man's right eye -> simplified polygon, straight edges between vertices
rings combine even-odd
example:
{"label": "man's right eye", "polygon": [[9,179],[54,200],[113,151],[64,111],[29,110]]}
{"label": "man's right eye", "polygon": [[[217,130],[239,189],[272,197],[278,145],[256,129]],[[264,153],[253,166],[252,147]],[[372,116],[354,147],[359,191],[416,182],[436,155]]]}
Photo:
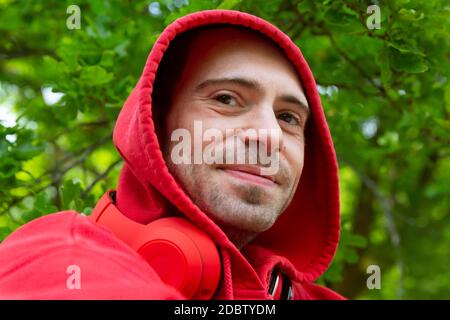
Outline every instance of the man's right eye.
{"label": "man's right eye", "polygon": [[230,106],[238,106],[238,103],[236,99],[230,95],[228,94],[219,94],[215,96],[214,95],[213,99],[220,102],[221,103]]}

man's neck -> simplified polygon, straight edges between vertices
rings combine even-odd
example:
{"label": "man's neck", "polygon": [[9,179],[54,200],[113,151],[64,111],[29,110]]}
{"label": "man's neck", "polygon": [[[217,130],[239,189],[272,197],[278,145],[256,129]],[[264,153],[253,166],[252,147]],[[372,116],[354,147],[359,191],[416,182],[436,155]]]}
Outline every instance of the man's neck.
{"label": "man's neck", "polygon": [[257,233],[241,230],[233,227],[227,226],[220,226],[231,242],[240,250],[247,244],[253,240],[257,235]]}

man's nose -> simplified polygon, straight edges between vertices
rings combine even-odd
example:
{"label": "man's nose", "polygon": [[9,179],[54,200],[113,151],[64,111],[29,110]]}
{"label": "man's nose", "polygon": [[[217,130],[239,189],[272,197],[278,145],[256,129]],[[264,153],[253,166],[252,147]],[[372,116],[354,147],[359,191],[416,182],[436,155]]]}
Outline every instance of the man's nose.
{"label": "man's nose", "polygon": [[282,151],[283,147],[283,133],[272,107],[256,112],[252,112],[248,114],[247,124],[244,129],[244,133],[242,136],[243,142],[247,144],[251,142],[255,142],[258,144],[258,148],[266,147],[265,153],[270,156],[272,152]]}

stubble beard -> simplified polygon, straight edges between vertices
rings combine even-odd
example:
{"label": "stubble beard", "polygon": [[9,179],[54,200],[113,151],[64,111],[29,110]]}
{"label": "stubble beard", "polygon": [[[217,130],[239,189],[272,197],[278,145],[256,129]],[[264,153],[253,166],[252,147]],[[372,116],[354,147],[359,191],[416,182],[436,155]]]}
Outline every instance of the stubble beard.
{"label": "stubble beard", "polygon": [[[281,190],[279,185],[276,186],[279,190],[274,191],[275,195],[270,193],[263,187],[233,183],[232,190],[228,190],[224,191],[224,186],[222,174],[217,168],[204,164],[174,164],[170,158],[170,150],[165,150],[164,157],[169,170],[184,190],[198,207],[204,212],[217,224],[230,232],[255,235],[269,229],[275,222],[289,199],[289,188],[283,188],[287,190]],[[289,179],[286,171],[282,176]],[[267,201],[271,199],[274,201]]]}

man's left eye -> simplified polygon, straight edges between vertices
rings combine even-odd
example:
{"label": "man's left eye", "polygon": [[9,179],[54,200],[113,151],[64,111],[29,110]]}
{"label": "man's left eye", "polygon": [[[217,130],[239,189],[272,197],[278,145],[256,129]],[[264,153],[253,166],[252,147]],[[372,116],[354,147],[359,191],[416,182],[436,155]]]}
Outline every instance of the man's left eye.
{"label": "man's left eye", "polygon": [[230,95],[226,94],[221,94],[217,95],[213,98],[223,104],[231,106],[237,106],[238,104],[235,98]]}
{"label": "man's left eye", "polygon": [[278,115],[278,119],[279,119],[286,122],[291,125],[298,125],[300,124],[300,120],[294,115],[288,112],[285,112]]}

